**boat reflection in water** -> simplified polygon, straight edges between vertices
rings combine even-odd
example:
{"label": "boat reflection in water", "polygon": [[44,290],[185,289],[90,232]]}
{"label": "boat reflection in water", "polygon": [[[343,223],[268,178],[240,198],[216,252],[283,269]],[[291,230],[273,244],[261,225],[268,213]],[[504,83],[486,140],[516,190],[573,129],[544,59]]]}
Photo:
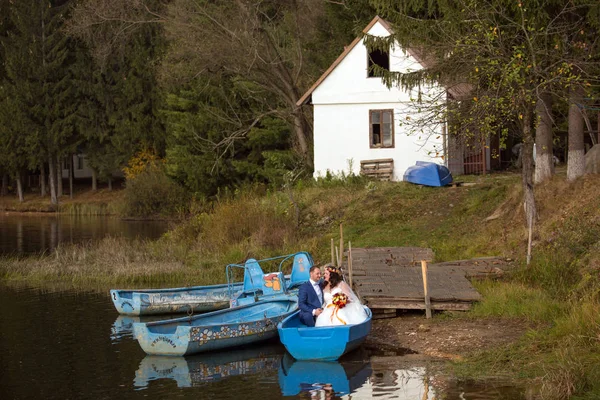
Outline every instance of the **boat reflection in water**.
{"label": "boat reflection in water", "polygon": [[141,361],[134,380],[134,386],[141,388],[148,386],[151,381],[161,379],[171,379],[176,381],[178,387],[187,387],[198,386],[208,382],[213,382],[235,376],[256,374],[268,370],[276,370],[285,350],[277,341],[261,345],[245,348],[234,348],[229,351],[211,352],[186,357],[178,356],[152,356],[148,355]]}
{"label": "boat reflection in water", "polygon": [[370,362],[363,359],[356,361],[297,361],[287,353],[281,359],[278,376],[280,388],[284,396],[295,396],[303,392],[307,393],[313,398],[323,398],[327,399],[352,393],[367,382],[372,372]]}
{"label": "boat reflection in water", "polygon": [[118,342],[125,338],[129,338],[133,337],[133,323],[146,322],[157,321],[157,320],[173,318],[173,316],[169,315],[162,315],[156,316],[152,315],[148,316],[137,316],[119,315],[116,319],[111,328],[111,332],[110,337],[113,342]]}

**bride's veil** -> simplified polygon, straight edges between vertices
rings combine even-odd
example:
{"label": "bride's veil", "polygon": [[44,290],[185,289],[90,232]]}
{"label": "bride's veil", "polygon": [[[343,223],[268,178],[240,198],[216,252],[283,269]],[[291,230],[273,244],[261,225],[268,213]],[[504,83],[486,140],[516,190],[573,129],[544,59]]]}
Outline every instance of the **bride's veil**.
{"label": "bride's veil", "polygon": [[348,284],[344,281],[342,281],[338,285],[344,294],[346,294],[350,300],[350,301],[359,303],[360,305],[360,301],[359,299],[352,290]]}

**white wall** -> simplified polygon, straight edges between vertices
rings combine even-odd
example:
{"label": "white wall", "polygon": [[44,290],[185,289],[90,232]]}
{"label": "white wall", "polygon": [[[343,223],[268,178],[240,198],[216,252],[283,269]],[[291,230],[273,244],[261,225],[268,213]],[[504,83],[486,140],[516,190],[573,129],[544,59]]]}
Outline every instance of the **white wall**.
{"label": "white wall", "polygon": [[[93,173],[93,172],[86,159],[84,154],[80,154],[78,155],[74,155],[73,157],[74,179],[82,178],[91,178]],[[62,169],[62,177],[65,179],[69,179],[68,159],[61,165]],[[116,178],[124,176],[121,170],[117,170],[112,173],[112,176]],[[80,160],[77,159],[80,158]]]}
{"label": "white wall", "polygon": [[[423,115],[418,112],[417,89],[411,92],[397,88],[388,89],[378,77],[367,78],[368,56],[366,47],[360,41],[320,85],[312,92],[312,101],[314,108],[314,152],[315,176],[324,176],[328,170],[334,173],[348,172],[348,160],[353,160],[353,173],[360,173],[360,160],[394,158],[394,180],[401,180],[405,170],[419,160],[443,163],[443,130],[441,124],[433,122],[424,129],[416,128],[416,123]],[[394,148],[370,148],[369,110],[394,109]],[[422,68],[415,58],[396,47],[390,53],[390,70],[395,71],[408,72]],[[423,99],[443,103],[445,99],[445,91],[436,86],[423,89]],[[386,37],[389,33],[381,24],[376,23],[368,33]]]}
{"label": "white wall", "polygon": [[[443,144],[441,136],[428,137],[428,135],[408,134],[401,124],[404,112],[398,103],[382,103],[375,107],[371,104],[351,104],[314,106],[314,153],[315,177],[324,176],[328,170],[334,173],[349,172],[349,160],[352,160],[352,172],[359,174],[361,160],[394,158],[394,180],[401,180],[406,169],[417,161],[428,161],[442,163]],[[387,109],[394,109],[395,148],[371,148],[369,132],[369,110],[375,108]]]}

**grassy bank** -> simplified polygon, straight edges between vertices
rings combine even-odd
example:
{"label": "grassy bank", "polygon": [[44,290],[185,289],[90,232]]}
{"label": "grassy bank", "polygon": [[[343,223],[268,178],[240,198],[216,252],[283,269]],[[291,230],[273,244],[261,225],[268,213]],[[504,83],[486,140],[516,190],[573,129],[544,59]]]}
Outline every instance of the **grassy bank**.
{"label": "grassy bank", "polygon": [[[251,257],[262,258],[300,250],[310,251],[317,263],[328,262],[330,238],[338,239],[339,224],[343,222],[345,239],[352,241],[353,247],[376,246],[420,246],[433,248],[437,261],[496,255],[510,257],[522,264],[527,242],[521,199],[520,176],[511,174],[467,178],[473,185],[454,188],[426,188],[403,183],[368,182],[360,179],[336,179],[298,184],[291,199],[286,192],[273,192],[258,188],[241,192],[230,198],[222,198],[206,211],[190,218],[156,242],[129,242],[119,239],[106,239],[95,245],[63,247],[48,255],[0,261],[0,274],[7,281],[47,285],[59,282],[66,285],[104,290],[112,286],[172,286],[215,283],[224,281],[224,265]],[[534,260],[501,282],[476,282],[484,300],[471,311],[450,318],[520,318],[535,327],[516,344],[489,352],[476,354],[453,367],[460,376],[505,375],[530,379],[545,399],[596,398],[600,396],[600,374],[595,366],[600,364],[600,214],[597,209],[600,198],[600,176],[589,176],[570,185],[559,175],[550,183],[536,188],[539,215],[534,240]]]}
{"label": "grassy bank", "polygon": [[29,193],[24,196],[24,201],[20,202],[15,196],[10,196],[0,197],[0,211],[22,213],[60,213],[66,215],[91,216],[110,215],[118,215],[122,207],[123,190],[117,190],[109,191],[107,188],[95,191],[88,190],[75,192],[72,200],[68,195],[60,197],[58,206],[52,205],[48,196],[41,198],[39,194]]}

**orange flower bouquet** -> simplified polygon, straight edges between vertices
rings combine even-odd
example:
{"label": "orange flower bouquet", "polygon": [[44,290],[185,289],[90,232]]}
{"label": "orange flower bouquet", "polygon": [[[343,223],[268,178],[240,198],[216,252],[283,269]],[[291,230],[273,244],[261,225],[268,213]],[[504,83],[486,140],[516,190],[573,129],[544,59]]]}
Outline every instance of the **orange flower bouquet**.
{"label": "orange flower bouquet", "polygon": [[346,294],[342,293],[337,293],[333,295],[332,303],[338,308],[344,308],[348,302],[349,300]]}

